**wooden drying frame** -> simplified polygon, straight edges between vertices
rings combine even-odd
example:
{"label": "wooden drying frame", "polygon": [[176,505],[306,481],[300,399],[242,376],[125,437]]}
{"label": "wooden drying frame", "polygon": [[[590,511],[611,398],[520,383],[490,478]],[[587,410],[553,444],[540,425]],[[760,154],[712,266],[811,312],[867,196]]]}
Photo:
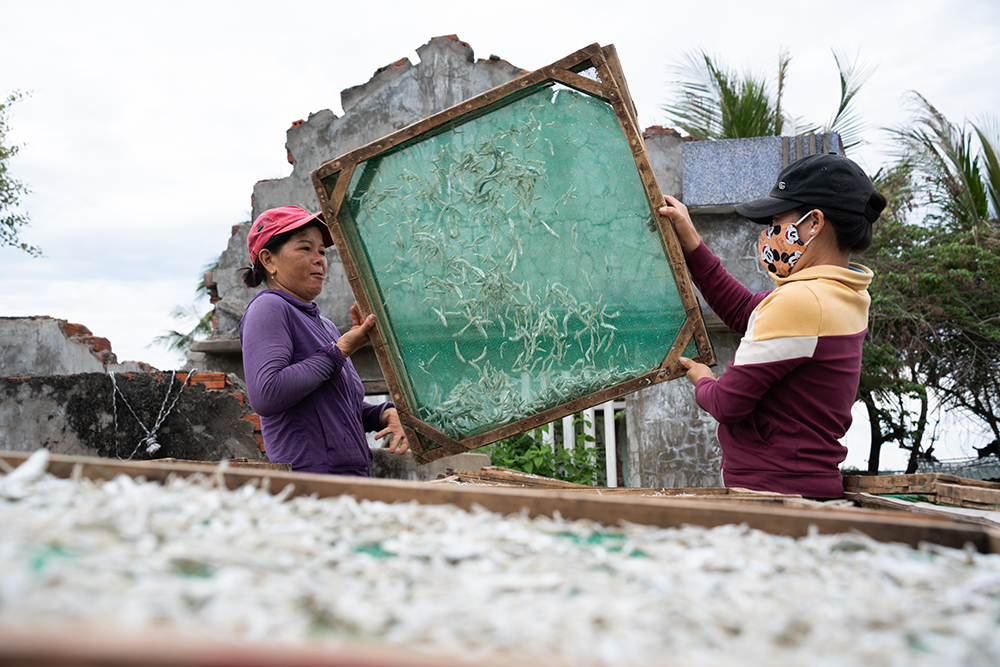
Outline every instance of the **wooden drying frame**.
{"label": "wooden drying frame", "polygon": [[[491,443],[535,428],[658,383],[683,376],[687,371],[677,360],[693,338],[698,353],[696,359],[709,365],[716,363],[696,294],[687,271],[684,255],[670,221],[656,212],[664,199],[653,174],[633,104],[614,45],[602,46],[595,43],[552,64],[508,82],[323,164],[310,175],[327,224],[335,241],[347,277],[363,317],[374,312],[384,324],[380,309],[373,307],[339,221],[339,213],[357,165],[382,153],[412,141],[424,134],[466,116],[473,117],[489,112],[489,108],[511,102],[547,84],[558,83],[602,99],[611,105],[624,133],[633,156],[673,272],[686,319],[668,353],[658,368],[644,375],[471,437],[453,438],[415,417],[411,411],[406,389],[397,370],[397,354],[391,351],[378,326],[372,329],[371,342],[417,463],[426,463],[445,456],[473,450]],[[596,81],[577,73],[590,68],[596,69],[600,80]],[[426,447],[424,439],[434,442],[438,447]],[[335,176],[330,187],[326,181]]]}
{"label": "wooden drying frame", "polygon": [[[562,490],[430,483],[240,468],[223,469],[219,466],[139,461],[52,454],[46,471],[60,478],[87,478],[95,481],[110,480],[119,474],[163,483],[171,476],[186,478],[196,474],[211,478],[217,486],[235,490],[248,483],[260,484],[267,478],[270,492],[276,494],[292,484],[289,497],[314,495],[321,498],[349,495],[356,499],[391,503],[415,501],[427,505],[452,505],[469,511],[478,506],[505,515],[560,516],[568,520],[588,519],[612,527],[623,521],[665,528],[678,528],[688,524],[709,528],[739,523],[772,534],[796,538],[808,536],[814,530],[822,534],[861,532],[878,541],[903,543],[917,549],[922,541],[959,549],[969,544],[982,553],[1000,553],[1000,531],[974,524],[895,511],[880,511],[856,508],[834,508],[814,509],[726,503],[710,497],[642,497],[626,495],[602,495],[571,489]],[[0,461],[16,468],[31,455],[25,452],[0,452]]]}
{"label": "wooden drying frame", "polygon": [[[476,506],[510,515],[561,516],[567,520],[590,519],[612,527],[622,520],[670,529],[692,524],[708,528],[729,524],[740,524],[772,534],[800,538],[815,530],[822,534],[860,532],[878,541],[903,543],[917,549],[923,541],[957,549],[972,545],[978,552],[1000,554],[1000,530],[936,517],[866,509],[807,509],[722,503],[709,496],[699,498],[604,496],[579,491],[435,484],[239,468],[222,470],[218,466],[51,455],[47,472],[64,479],[76,476],[97,481],[111,480],[118,474],[164,483],[171,475],[183,478],[199,474],[233,491],[248,483],[260,485],[267,479],[271,493],[280,493],[289,484],[294,485],[288,497],[316,495],[321,498],[349,495],[359,500],[454,505],[470,511]],[[251,664],[260,667],[310,667],[351,665],[369,667],[498,667],[511,661],[441,654],[429,655],[377,644],[352,642],[341,646],[291,646],[266,642],[250,643],[196,638],[164,630],[127,634],[95,628],[91,624],[55,623],[46,626],[18,624],[0,621],[0,663],[56,667],[88,667],[94,665],[164,667],[217,667],[224,664]],[[0,452],[0,460],[13,468],[23,463],[30,454],[25,452]]]}

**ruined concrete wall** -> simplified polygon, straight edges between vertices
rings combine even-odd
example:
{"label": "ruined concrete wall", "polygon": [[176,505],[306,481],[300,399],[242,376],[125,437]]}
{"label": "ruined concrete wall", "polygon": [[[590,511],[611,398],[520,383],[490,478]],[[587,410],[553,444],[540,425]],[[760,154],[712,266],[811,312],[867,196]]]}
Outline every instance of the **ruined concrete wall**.
{"label": "ruined concrete wall", "polygon": [[286,148],[293,161],[293,172],[288,178],[262,181],[253,188],[253,217],[272,207],[294,204],[311,211],[320,209],[309,174],[325,161],[333,159],[433,114],[520,76],[524,71],[495,56],[476,61],[472,47],[453,36],[435,38],[416,50],[421,61],[415,66],[406,57],[380,69],[367,83],[344,90],[340,95],[344,116],[338,117],[327,109],[310,115],[307,121],[288,130]]}
{"label": "ruined concrete wall", "polygon": [[[0,378],[0,451],[33,451],[44,448],[54,453],[145,460],[170,457],[181,459],[212,461],[242,457],[261,459],[259,446],[254,437],[254,425],[243,417],[248,411],[230,390],[206,390],[203,384],[193,384],[181,390],[179,380],[170,387],[170,374],[116,374],[115,378],[120,394],[115,391],[111,376],[102,372],[71,375],[41,376],[22,378]],[[166,415],[154,435],[161,448],[149,454],[140,443],[152,429],[161,413]]]}
{"label": "ruined concrete wall", "polygon": [[[327,109],[313,114],[304,122],[295,124],[287,133],[286,149],[293,163],[293,173],[286,178],[257,182],[253,194],[253,218],[269,208],[296,204],[310,211],[320,210],[309,174],[323,163],[524,74],[522,70],[495,56],[476,61],[472,47],[453,36],[435,38],[416,50],[421,60],[414,66],[406,57],[380,69],[367,83],[344,90],[340,98],[345,115],[338,117]],[[249,225],[236,227],[213,275],[221,299],[216,305],[216,336],[232,338],[248,302],[258,290],[243,287],[237,270],[249,264],[246,243]],[[343,330],[350,327],[349,310],[354,298],[335,247],[328,255],[329,268],[322,293],[316,301],[324,315]],[[216,371],[214,355],[201,354],[190,359],[189,365]]]}
{"label": "ruined concrete wall", "polygon": [[0,317],[0,377],[51,375],[116,371],[135,371],[150,370],[149,365],[138,362],[118,363],[107,339],[94,336],[87,327],[46,316],[30,317]]}
{"label": "ruined concrete wall", "polygon": [[655,126],[646,129],[643,133],[644,141],[648,157],[656,180],[663,194],[682,198],[683,148],[691,139],[684,138],[675,130]]}

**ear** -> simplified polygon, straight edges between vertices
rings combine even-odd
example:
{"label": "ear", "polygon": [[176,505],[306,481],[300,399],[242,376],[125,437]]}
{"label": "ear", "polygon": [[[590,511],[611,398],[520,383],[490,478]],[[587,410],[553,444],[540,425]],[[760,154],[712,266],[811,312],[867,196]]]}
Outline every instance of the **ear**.
{"label": "ear", "polygon": [[822,211],[818,209],[813,209],[810,213],[810,217],[804,222],[808,223],[810,227],[806,230],[806,234],[810,239],[820,234],[825,227],[825,217]]}
{"label": "ear", "polygon": [[273,274],[274,262],[274,256],[269,249],[263,249],[258,253],[258,258],[268,275]]}

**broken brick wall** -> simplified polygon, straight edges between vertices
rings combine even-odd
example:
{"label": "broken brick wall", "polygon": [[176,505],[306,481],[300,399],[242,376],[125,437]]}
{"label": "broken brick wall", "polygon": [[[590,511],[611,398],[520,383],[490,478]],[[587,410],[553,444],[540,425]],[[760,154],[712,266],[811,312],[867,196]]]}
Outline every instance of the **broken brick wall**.
{"label": "broken brick wall", "polygon": [[[179,459],[210,461],[237,458],[263,459],[253,426],[238,378],[223,379],[221,389],[208,389],[203,381],[184,385],[188,375],[177,373],[171,385],[171,373],[117,373],[113,376],[102,372],[64,375],[0,378],[0,450],[31,451],[44,448],[54,453],[142,460],[171,457]],[[152,453],[143,442],[159,420],[153,436],[160,447]]]}
{"label": "broken brick wall", "polygon": [[108,339],[96,336],[85,326],[46,316],[29,317],[0,317],[0,377],[50,375],[114,371],[142,371],[151,369],[150,365],[139,362],[118,363]]}

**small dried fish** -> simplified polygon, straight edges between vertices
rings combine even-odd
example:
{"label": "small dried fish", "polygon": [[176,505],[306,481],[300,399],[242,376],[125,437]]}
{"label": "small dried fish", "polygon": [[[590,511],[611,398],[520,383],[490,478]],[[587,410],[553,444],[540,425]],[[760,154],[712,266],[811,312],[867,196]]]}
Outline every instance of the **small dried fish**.
{"label": "small dried fish", "polygon": [[[0,623],[26,626],[59,624],[122,633],[170,632],[182,637],[255,642],[262,646],[320,646],[334,650],[346,640],[386,645],[451,657],[458,653],[497,663],[604,665],[686,664],[847,665],[863,664],[929,667],[1000,664],[1000,555],[926,545],[918,549],[876,541],[862,534],[811,534],[798,540],[740,526],[661,528],[624,522],[620,526],[437,505],[359,501],[351,497],[292,496],[292,484],[272,496],[268,480],[229,491],[216,474],[168,478],[163,484],[121,476],[108,481],[61,479],[39,471],[41,460],[31,460],[0,480],[20,479],[21,500],[0,500],[0,592]],[[454,617],[454,599],[463,600],[461,619]]]}

